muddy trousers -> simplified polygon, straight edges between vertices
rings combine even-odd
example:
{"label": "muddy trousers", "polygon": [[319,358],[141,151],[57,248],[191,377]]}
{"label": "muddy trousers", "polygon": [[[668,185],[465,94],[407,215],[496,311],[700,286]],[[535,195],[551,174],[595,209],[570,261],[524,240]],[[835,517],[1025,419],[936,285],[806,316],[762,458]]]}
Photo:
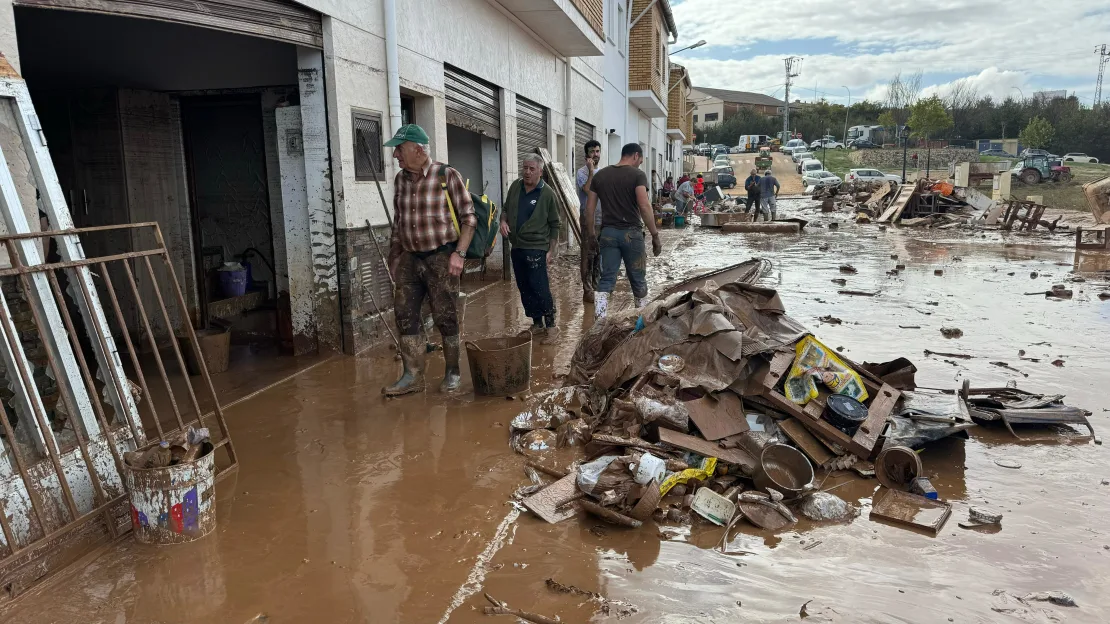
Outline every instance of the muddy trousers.
{"label": "muddy trousers", "polygon": [[647,296],[645,235],[641,229],[619,229],[611,227],[604,227],[599,238],[601,261],[601,276],[598,287],[598,293],[612,293],[623,261],[633,294],[636,299],[641,299]]}
{"label": "muddy trousers", "polygon": [[445,337],[459,336],[457,301],[460,284],[458,277],[449,275],[450,250],[442,249],[428,254],[403,252],[398,263],[394,301],[395,320],[400,333],[405,336],[419,335],[422,320],[420,308],[426,296],[431,306],[434,321],[441,335]]}
{"label": "muddy trousers", "polygon": [[753,212],[754,215],[758,215],[760,204],[760,192],[749,192],[746,198],[745,212]]}
{"label": "muddy trousers", "polygon": [[754,221],[758,220],[758,216],[762,214],[766,221],[773,221],[777,215],[777,204],[775,195],[771,195],[761,198],[759,206],[759,211],[754,215],[753,220]]}
{"label": "muddy trousers", "polygon": [[601,262],[597,239],[593,241],[584,241],[581,251],[580,270],[581,280],[584,294],[592,294],[597,290],[601,272]]}
{"label": "muddy trousers", "polygon": [[545,250],[523,249],[513,248],[511,252],[511,259],[514,275],[526,315],[533,320],[535,324],[550,327],[555,327],[555,308],[550,287]]}

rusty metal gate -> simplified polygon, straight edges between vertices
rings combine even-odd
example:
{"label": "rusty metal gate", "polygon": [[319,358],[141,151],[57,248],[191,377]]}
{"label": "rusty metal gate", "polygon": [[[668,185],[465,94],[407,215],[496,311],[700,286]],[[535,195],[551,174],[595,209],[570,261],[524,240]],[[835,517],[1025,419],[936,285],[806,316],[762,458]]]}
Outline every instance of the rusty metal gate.
{"label": "rusty metal gate", "polygon": [[[129,530],[131,517],[122,480],[123,453],[152,445],[192,425],[208,426],[218,450],[219,479],[237,468],[236,456],[194,330],[187,322],[175,332],[166,301],[187,317],[185,302],[157,222],[74,229],[26,85],[0,56],[0,209],[6,234],[0,235],[0,426],[0,605],[96,546]],[[136,250],[86,259],[83,250],[86,237],[122,233],[134,242]],[[27,216],[37,198],[49,226],[43,231],[33,232]],[[133,340],[120,301],[138,310],[137,340]],[[189,377],[188,357],[202,379],[198,393]],[[145,303],[140,295],[139,280],[151,284]],[[121,358],[115,335],[124,343],[128,362]],[[30,172],[16,184],[11,170]],[[152,315],[163,330],[161,336],[151,328]],[[147,384],[148,373],[161,379],[161,385]],[[197,398],[208,394],[210,414]],[[126,283],[117,285],[112,278],[123,274]],[[110,303],[110,315],[100,303],[106,298]],[[172,353],[168,363],[162,357],[163,350]],[[184,384],[170,380],[180,373]]]}

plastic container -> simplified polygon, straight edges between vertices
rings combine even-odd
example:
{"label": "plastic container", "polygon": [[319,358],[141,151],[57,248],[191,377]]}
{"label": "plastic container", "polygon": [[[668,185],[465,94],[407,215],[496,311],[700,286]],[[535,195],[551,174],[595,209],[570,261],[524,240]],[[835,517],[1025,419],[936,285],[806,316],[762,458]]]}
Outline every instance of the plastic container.
{"label": "plastic container", "polygon": [[135,468],[124,463],[124,478],[129,497],[133,531],[136,540],[145,544],[171,544],[195,541],[211,533],[216,527],[215,496],[215,454],[211,443],[205,443],[203,455],[194,461],[160,468]]}
{"label": "plastic container", "polygon": [[642,485],[646,485],[652,482],[652,480],[662,483],[666,474],[666,466],[665,461],[648,453],[644,453],[641,457],[635,471],[634,476],[635,482]]}
{"label": "plastic container", "polygon": [[[223,329],[208,329],[195,332],[205,366],[210,374],[226,372],[229,367],[229,356],[231,332]],[[201,370],[190,342],[187,336],[179,335],[178,342],[190,376],[196,376],[201,374]]]}
{"label": "plastic container", "polygon": [[867,418],[868,410],[864,405],[855,399],[846,395],[833,394],[828,396],[824,416],[827,421],[849,436],[853,436],[858,428]]}
{"label": "plastic container", "polygon": [[684,216],[680,215],[676,215],[674,218],[674,227],[685,227],[686,221]]}
{"label": "plastic container", "polygon": [[492,338],[466,342],[465,346],[475,393],[479,395],[494,396],[505,396],[524,391],[529,388],[532,347],[532,334],[527,330],[514,337]]}
{"label": "plastic container", "polygon": [[221,290],[225,298],[241,296],[245,294],[247,286],[247,272],[246,268],[232,269],[224,267],[218,271]]}

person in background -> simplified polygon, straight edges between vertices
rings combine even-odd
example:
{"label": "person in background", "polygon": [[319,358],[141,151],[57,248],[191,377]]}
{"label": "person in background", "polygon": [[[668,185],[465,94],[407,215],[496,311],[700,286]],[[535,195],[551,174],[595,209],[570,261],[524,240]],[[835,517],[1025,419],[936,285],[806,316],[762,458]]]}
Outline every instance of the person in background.
{"label": "person in background", "polygon": [[651,196],[650,194],[652,205],[659,201],[659,177],[656,170],[652,168],[651,173]]}
{"label": "person in background", "polygon": [[668,199],[672,197],[676,188],[673,179],[673,175],[668,175],[666,179],[663,184],[661,193],[664,199]]}
{"label": "person in background", "polygon": [[[780,185],[778,181],[772,174],[771,169],[767,169],[764,175],[760,178],[758,183],[760,196],[760,201],[759,212],[763,214],[766,221],[773,221],[776,217],[776,203],[777,195],[780,190]],[[753,221],[758,220],[758,214],[753,216]]]}
{"label": "person in background", "polygon": [[694,192],[692,184],[688,176],[684,178],[675,191],[674,196],[677,214],[686,214],[690,203],[694,198]]}
{"label": "person in background", "polygon": [[701,199],[705,191],[704,186],[704,182],[702,174],[698,174],[693,182],[693,189],[696,197]]}
{"label": "person in background", "polygon": [[507,238],[511,246],[510,254],[514,275],[526,315],[533,320],[532,333],[546,335],[545,341],[555,340],[559,332],[555,319],[555,307],[550,288],[548,268],[556,250],[561,225],[554,191],[542,181],[543,164],[540,155],[528,155],[521,164],[521,179],[513,182],[506,195],[500,228],[501,235]]}
{"label": "person in background", "polygon": [[595,316],[600,319],[606,316],[610,294],[614,288],[622,262],[630,283],[636,307],[641,308],[647,302],[646,257],[643,229],[646,225],[652,236],[652,252],[657,257],[662,251],[662,244],[650,202],[647,175],[639,168],[643,161],[643,151],[638,143],[629,143],[623,147],[618,164],[604,168],[595,175],[589,190],[586,221],[593,235],[593,219],[598,201],[605,205],[599,242],[602,259],[602,272],[595,303]]}
{"label": "person in background", "polygon": [[[457,302],[465,256],[477,226],[473,202],[460,173],[447,165],[433,161],[428,152],[429,137],[418,124],[406,124],[384,146],[393,148],[393,156],[401,167],[394,180],[393,206],[395,215],[389,251],[389,265],[396,282],[394,297],[395,322],[401,336],[402,375],[396,383],[382,390],[389,397],[424,391],[425,387],[424,371],[426,342],[421,335],[421,307],[425,298],[429,299],[437,327],[443,339],[445,374],[439,390],[446,393],[457,391],[461,384],[459,361],[460,341]],[[454,209],[454,216],[447,202],[449,193]]]}
{"label": "person in background", "polygon": [[[599,169],[601,146],[597,140],[590,140],[583,146],[586,162],[576,173],[576,182],[580,204],[580,227],[583,235],[580,266],[580,271],[583,290],[583,302],[593,303],[601,271],[600,256],[596,237],[589,238],[585,236],[587,229],[584,223],[588,198],[588,190],[593,177]],[[594,232],[601,232],[602,206],[597,205],[595,212]]]}
{"label": "person in background", "polygon": [[759,209],[760,191],[759,183],[760,179],[758,175],[757,170],[752,168],[749,175],[744,182],[744,188],[747,193],[745,212],[755,211],[757,213]]}

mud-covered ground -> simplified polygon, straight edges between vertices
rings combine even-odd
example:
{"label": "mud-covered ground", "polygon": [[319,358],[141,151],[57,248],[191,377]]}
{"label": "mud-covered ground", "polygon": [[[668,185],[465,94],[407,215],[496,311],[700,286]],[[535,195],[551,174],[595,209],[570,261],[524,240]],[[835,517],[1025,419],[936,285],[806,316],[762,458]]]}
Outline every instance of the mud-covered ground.
{"label": "mud-covered ground", "polygon": [[[714,549],[723,530],[715,526],[616,528],[586,516],[551,526],[508,504],[512,490],[525,483],[522,459],[507,448],[507,423],[521,408],[520,400],[425,395],[384,402],[379,389],[397,373],[391,352],[384,348],[361,357],[334,359],[227,411],[242,466],[238,475],[219,486],[217,532],[196,544],[149,548],[125,539],[91,562],[28,596],[2,616],[6,623],[365,622],[384,623],[485,622],[483,590],[517,608],[577,622],[797,622],[803,603],[812,622],[1102,622],[1110,620],[1110,494],[1108,453],[1075,430],[1027,429],[1019,442],[1002,428],[975,428],[968,440],[950,439],[926,447],[921,460],[941,498],[953,503],[953,516],[936,538],[866,519],[875,483],[837,473],[823,483],[836,494],[863,507],[863,515],[845,526],[805,522],[774,536],[741,524],[725,555]],[[966,377],[980,387],[1015,381],[1024,389],[1067,394],[1067,402],[1090,409],[1095,428],[1106,433],[1109,302],[1100,302],[1110,258],[1090,253],[1076,259],[1069,237],[907,230],[849,223],[846,215],[819,215],[784,200],[779,214],[815,219],[802,235],[726,235],[696,228],[666,232],[665,255],[649,264],[654,287],[759,255],[775,267],[765,284],[778,288],[789,313],[857,362],[907,357],[918,365],[918,385],[955,389]],[[532,391],[556,385],[591,314],[581,306],[575,265],[568,259],[554,271],[563,336],[560,345],[535,347]],[[465,338],[510,334],[528,325],[513,289],[500,285],[483,291],[467,305]],[[1004,512],[1001,531],[972,531],[957,527],[973,503]],[[1064,590],[1079,607],[1016,603],[994,590],[1020,595],[1042,590]],[[607,616],[588,598],[548,590],[547,578],[602,594],[611,601]],[[1075,290],[1071,301],[1026,294],[1060,283]],[[924,355],[925,350],[968,354],[969,360]],[[940,327],[961,327],[961,339],[944,339]],[[841,288],[879,293],[873,297],[839,295]],[[433,356],[429,372],[437,380],[443,364]],[[821,324],[825,314],[843,319],[842,325]],[[859,269],[854,276],[838,272],[844,262]],[[613,305],[630,305],[626,286]],[[999,459],[1019,462],[1017,470],[997,465]],[[886,273],[900,262],[907,268],[894,277]]]}

